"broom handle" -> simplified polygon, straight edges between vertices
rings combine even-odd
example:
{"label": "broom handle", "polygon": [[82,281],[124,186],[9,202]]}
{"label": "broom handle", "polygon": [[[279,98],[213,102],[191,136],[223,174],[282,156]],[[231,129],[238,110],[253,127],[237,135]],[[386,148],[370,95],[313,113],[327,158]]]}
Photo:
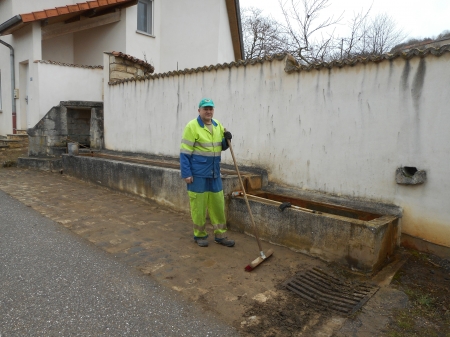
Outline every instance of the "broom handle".
{"label": "broom handle", "polygon": [[228,138],[227,141],[233,160],[236,171],[237,172],[240,183],[243,193],[244,197],[248,210],[250,216],[254,231],[255,236],[257,241],[261,256],[264,256],[263,250],[260,241],[258,234],[258,230],[255,224],[254,220],[248,200],[243,182],[240,174],[234,154],[233,148],[232,147],[231,142]]}

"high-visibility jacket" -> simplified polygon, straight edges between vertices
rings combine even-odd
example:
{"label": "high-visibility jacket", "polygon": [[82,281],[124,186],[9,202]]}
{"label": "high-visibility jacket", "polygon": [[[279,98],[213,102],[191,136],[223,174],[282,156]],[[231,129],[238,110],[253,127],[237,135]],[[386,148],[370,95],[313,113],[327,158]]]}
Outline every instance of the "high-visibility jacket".
{"label": "high-visibility jacket", "polygon": [[198,118],[191,120],[186,126],[183,133],[180,150],[180,160],[181,174],[182,178],[192,177],[213,178],[220,178],[220,173],[221,151],[228,149],[228,145],[224,137],[224,128],[220,122],[213,119],[212,124],[213,132],[211,133],[209,129],[205,125],[199,115]]}

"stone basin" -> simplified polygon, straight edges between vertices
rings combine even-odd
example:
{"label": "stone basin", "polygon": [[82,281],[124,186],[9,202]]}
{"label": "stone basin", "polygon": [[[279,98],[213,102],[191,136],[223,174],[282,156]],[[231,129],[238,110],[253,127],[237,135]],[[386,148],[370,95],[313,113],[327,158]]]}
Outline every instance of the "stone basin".
{"label": "stone basin", "polygon": [[[375,273],[388,263],[397,246],[399,233],[399,219],[396,215],[381,214],[344,207],[340,205],[314,201],[261,191],[257,191],[247,195],[252,213],[261,239],[299,251],[322,259],[326,261],[334,262],[364,273]],[[250,234],[254,232],[243,196],[238,196],[230,199],[228,205],[228,218],[229,226],[234,230]],[[284,202],[288,202],[292,205],[281,211],[279,206]]]}

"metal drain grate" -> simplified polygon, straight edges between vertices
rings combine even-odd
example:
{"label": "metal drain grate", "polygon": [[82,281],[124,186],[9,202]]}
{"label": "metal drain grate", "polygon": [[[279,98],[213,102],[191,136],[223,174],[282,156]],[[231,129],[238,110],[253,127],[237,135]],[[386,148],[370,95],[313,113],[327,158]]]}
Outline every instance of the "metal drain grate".
{"label": "metal drain grate", "polygon": [[335,277],[328,274],[324,271],[316,267],[309,270],[298,274],[283,284],[286,288],[294,292],[303,298],[320,307],[329,309],[340,314],[351,315],[363,306],[376,292],[379,288],[375,286],[354,282],[345,282]]}

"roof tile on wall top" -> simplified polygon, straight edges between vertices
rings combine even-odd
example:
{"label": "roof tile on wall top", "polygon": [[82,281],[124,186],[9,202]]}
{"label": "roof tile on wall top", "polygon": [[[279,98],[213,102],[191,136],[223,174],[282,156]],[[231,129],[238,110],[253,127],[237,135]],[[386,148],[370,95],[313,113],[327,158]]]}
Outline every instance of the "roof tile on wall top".
{"label": "roof tile on wall top", "polygon": [[106,54],[110,54],[132,62],[140,65],[146,69],[151,73],[154,71],[154,67],[150,64],[143,60],[141,60],[132,56],[131,55],[122,53],[122,52],[113,51],[111,52]]}
{"label": "roof tile on wall top", "polygon": [[55,65],[62,66],[79,68],[92,69],[103,69],[103,66],[99,65],[84,65],[70,64],[59,62],[48,60],[37,60],[33,62],[35,63],[39,63]]}
{"label": "roof tile on wall top", "polygon": [[336,67],[353,66],[359,63],[378,63],[383,61],[396,59],[398,58],[402,58],[406,60],[412,59],[414,57],[420,57],[422,58],[431,55],[440,56],[447,52],[450,52],[450,45],[445,45],[438,48],[433,47],[427,48],[423,50],[417,49],[412,49],[406,52],[399,51],[392,54],[386,53],[387,54],[369,56],[367,57],[358,57],[339,60],[328,62],[317,63],[308,65],[303,65],[297,64],[295,67],[295,71],[309,71],[314,69],[318,70],[324,68],[328,68],[328,69]]}
{"label": "roof tile on wall top", "polygon": [[247,60],[220,64],[188,69],[167,72],[165,73],[154,74],[119,80],[109,81],[108,84],[113,85],[134,81],[140,81],[150,79],[157,79],[172,76],[177,76],[194,73],[203,72],[234,67],[238,67],[273,61],[276,60],[280,61],[287,58],[287,63],[285,67],[285,71],[288,73],[303,71],[319,70],[325,68],[329,69],[334,67],[339,68],[346,66],[353,66],[359,63],[367,63],[371,62],[375,63],[387,60],[392,60],[398,58],[402,58],[408,60],[414,57],[425,57],[430,55],[439,56],[450,51],[450,45],[445,45],[438,48],[431,47],[424,50],[414,49],[407,52],[397,52],[393,54],[384,54],[379,56],[361,57],[339,60],[340,61],[325,62],[307,65],[298,64],[292,56],[286,53],[270,55],[263,58],[258,58]]}

